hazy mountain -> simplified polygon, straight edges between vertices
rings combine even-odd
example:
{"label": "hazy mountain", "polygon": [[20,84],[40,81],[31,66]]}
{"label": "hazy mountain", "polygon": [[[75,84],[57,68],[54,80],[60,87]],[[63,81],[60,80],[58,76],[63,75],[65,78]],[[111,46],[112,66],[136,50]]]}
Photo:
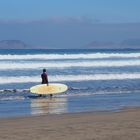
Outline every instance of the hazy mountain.
{"label": "hazy mountain", "polygon": [[140,48],[140,39],[138,38],[134,39],[130,39],[124,40],[121,44],[121,46],[133,48]]}
{"label": "hazy mountain", "polygon": [[[106,41],[101,41],[103,40],[97,41],[98,40],[93,41],[90,43],[84,46],[83,48],[94,49],[124,49],[128,48],[135,49],[140,49],[140,39],[128,39],[124,40],[120,42]],[[46,46],[38,46],[32,45],[30,46],[26,44],[23,41],[19,40],[4,40],[0,41],[0,49],[38,49],[40,48],[45,49],[49,48]]]}
{"label": "hazy mountain", "polygon": [[105,48],[109,48],[114,46],[116,45],[112,42],[98,41],[94,41],[90,43],[87,45],[87,48],[90,48],[95,49],[93,48],[98,49],[99,49],[102,48],[100,49]]}
{"label": "hazy mountain", "polygon": [[26,49],[27,47],[27,45],[23,42],[19,40],[4,40],[0,41],[0,49]]}
{"label": "hazy mountain", "polygon": [[[140,23],[95,23],[92,21],[85,19],[79,19],[79,20],[68,18],[69,19],[58,18],[44,21],[35,21],[25,22],[21,20],[20,22],[12,21],[14,22],[10,21],[4,22],[0,21],[0,39],[3,40],[8,40],[12,38],[16,40],[24,40],[28,44],[32,45],[31,46],[27,46],[28,48],[32,47],[33,48],[58,49],[60,48],[65,49],[81,48],[82,49],[87,48],[87,45],[91,44],[91,48],[97,47],[97,45],[100,49],[103,45],[106,49],[109,45],[108,49],[112,49],[112,46],[116,48],[118,44],[119,45],[125,40],[135,38],[139,38],[140,36]],[[121,46],[123,47],[123,43]],[[128,46],[128,43],[124,43],[127,44]]]}
{"label": "hazy mountain", "polygon": [[86,48],[97,49],[111,49],[109,48],[116,49],[124,49],[128,48],[135,49],[140,49],[140,39],[127,39],[120,42],[116,42],[118,43],[115,42],[107,41],[94,41],[90,43],[87,45],[86,44]]}

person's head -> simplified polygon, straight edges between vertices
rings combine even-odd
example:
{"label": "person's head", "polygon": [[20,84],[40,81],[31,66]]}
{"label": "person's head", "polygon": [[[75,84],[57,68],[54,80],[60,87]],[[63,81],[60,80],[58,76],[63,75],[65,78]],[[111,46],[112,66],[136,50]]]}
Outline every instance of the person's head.
{"label": "person's head", "polygon": [[46,72],[46,69],[43,69],[43,72]]}

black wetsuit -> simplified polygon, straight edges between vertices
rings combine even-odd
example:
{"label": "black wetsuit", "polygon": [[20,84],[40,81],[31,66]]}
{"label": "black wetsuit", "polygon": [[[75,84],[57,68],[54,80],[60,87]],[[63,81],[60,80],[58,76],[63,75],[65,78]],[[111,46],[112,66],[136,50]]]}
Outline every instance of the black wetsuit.
{"label": "black wetsuit", "polygon": [[42,84],[48,84],[48,77],[46,72],[43,72],[41,75],[42,80]]}
{"label": "black wetsuit", "polygon": [[[42,84],[47,84],[48,85],[49,84],[48,80],[48,76],[46,72],[43,72],[41,75],[42,80]],[[54,95],[50,94],[50,98],[51,97]],[[40,96],[42,96],[41,94]]]}

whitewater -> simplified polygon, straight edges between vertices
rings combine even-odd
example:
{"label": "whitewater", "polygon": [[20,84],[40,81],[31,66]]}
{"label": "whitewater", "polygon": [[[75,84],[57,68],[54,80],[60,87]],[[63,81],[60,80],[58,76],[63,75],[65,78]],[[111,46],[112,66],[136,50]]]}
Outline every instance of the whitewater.
{"label": "whitewater", "polygon": [[[85,107],[87,112],[88,111],[95,109],[96,110],[101,110],[108,109],[106,110],[118,109],[124,106],[139,106],[140,102],[139,97],[140,99],[140,50],[89,50],[85,49],[69,50],[57,50],[0,50],[0,104],[2,105],[0,108],[0,117],[8,115],[11,116],[15,116],[28,114],[32,114],[32,112],[36,112],[38,114],[47,108],[49,110],[48,106],[52,105],[50,112],[66,113],[67,112],[76,112],[83,111]],[[48,98],[42,100],[37,98],[29,92],[30,87],[41,83],[41,74],[43,68],[47,68],[48,78],[50,83],[62,83],[68,85],[69,88],[67,92],[60,95],[56,95],[51,103]],[[8,108],[12,113],[4,111],[4,108]],[[49,103],[44,106],[44,100]],[[56,108],[58,102],[61,108]],[[19,108],[21,107],[24,108],[23,111]],[[60,112],[63,110],[65,112]]]}

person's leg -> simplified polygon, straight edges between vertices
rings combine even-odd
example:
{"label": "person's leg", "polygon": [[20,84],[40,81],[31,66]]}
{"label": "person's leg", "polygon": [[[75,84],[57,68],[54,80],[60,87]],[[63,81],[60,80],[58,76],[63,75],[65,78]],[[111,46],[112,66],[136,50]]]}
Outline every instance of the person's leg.
{"label": "person's leg", "polygon": [[54,97],[53,96],[53,94],[50,94],[50,98]]}
{"label": "person's leg", "polygon": [[39,97],[42,97],[42,94],[39,94]]}

